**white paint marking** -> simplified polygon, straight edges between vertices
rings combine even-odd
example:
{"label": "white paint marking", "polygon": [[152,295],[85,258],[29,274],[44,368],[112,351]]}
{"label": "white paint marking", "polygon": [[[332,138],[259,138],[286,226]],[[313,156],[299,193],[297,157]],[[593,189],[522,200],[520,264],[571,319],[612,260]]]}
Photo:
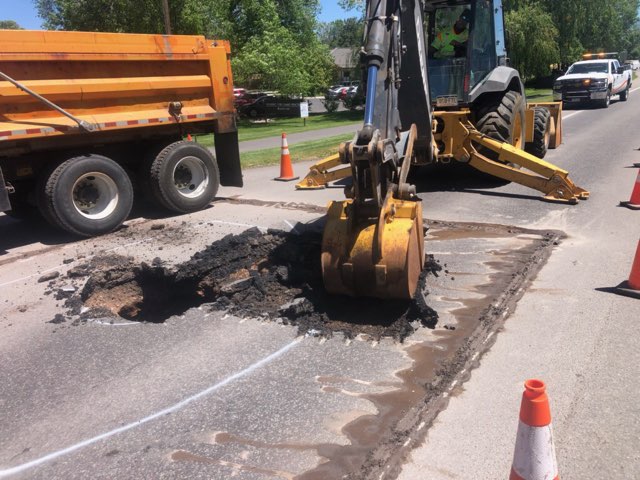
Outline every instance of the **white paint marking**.
{"label": "white paint marking", "polygon": [[292,348],[301,342],[303,337],[299,337],[277,351],[239,372],[230,376],[218,383],[169,407],[131,423],[80,442],[63,449],[53,452],[44,456],[17,466],[0,470],[0,478],[7,477],[38,466],[42,464],[73,452],[105,439],[132,429],[163,416],[177,411],[197,400],[204,397],[238,379],[247,375],[271,362],[284,354]]}
{"label": "white paint marking", "polygon": [[[20,281],[29,279],[37,276],[41,276],[46,273],[54,270],[59,269],[66,268],[66,264],[62,264],[55,266],[33,274],[28,276],[23,277],[7,282],[0,284],[0,287],[12,284]],[[152,240],[153,239],[149,237],[142,240],[114,247],[100,252],[102,254],[115,251],[115,250],[128,247]],[[90,255],[84,258],[84,260],[89,261],[97,255]]]}
{"label": "white paint marking", "polygon": [[141,322],[129,322],[113,323],[110,321],[105,321],[97,319],[89,319],[86,321],[102,325],[111,326],[124,326],[137,325],[141,325]]}
{"label": "white paint marking", "polygon": [[292,225],[289,221],[285,220],[282,221],[291,229],[291,232],[298,233],[300,233],[296,230],[296,226]]}
{"label": "white paint marking", "polygon": [[61,268],[61,266],[55,266],[37,273],[10,281],[0,284],[0,287],[5,286],[25,280],[38,276],[41,276],[46,273],[55,270],[59,268]]}
{"label": "white paint marking", "polygon": [[267,230],[270,228],[268,227],[261,226],[249,224],[237,222],[230,222],[217,220],[213,220],[208,223],[214,223],[218,224],[236,226],[249,227],[253,227],[258,228],[263,230]]}
{"label": "white paint marking", "polygon": [[426,422],[424,421],[422,421],[418,427],[418,431],[422,430],[426,425]]}
{"label": "white paint marking", "polygon": [[574,112],[563,117],[562,119],[563,121],[576,115],[583,113],[586,110],[581,110]]}

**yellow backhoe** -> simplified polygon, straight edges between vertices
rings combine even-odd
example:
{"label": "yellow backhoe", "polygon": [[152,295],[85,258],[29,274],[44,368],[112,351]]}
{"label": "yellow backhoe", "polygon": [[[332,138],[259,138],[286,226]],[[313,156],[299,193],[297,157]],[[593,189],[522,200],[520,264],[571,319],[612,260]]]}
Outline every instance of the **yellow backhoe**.
{"label": "yellow backhoe", "polygon": [[[526,104],[524,87],[517,71],[509,67],[506,54],[501,0],[371,0],[367,2],[365,38],[361,59],[365,71],[364,124],[352,141],[340,144],[339,153],[318,162],[295,188],[302,189],[324,188],[331,182],[350,176],[353,184],[344,191],[347,199],[329,204],[323,237],[321,262],[325,288],[331,293],[386,298],[409,299],[414,296],[424,261],[424,239],[421,202],[407,179],[410,167],[432,163],[463,162],[486,174],[539,190],[545,200],[574,204],[587,199],[589,192],[577,186],[569,179],[567,171],[542,160],[548,149],[557,147],[562,140],[560,103]],[[442,45],[443,32],[451,32],[450,38],[460,39],[443,54],[434,50]]]}

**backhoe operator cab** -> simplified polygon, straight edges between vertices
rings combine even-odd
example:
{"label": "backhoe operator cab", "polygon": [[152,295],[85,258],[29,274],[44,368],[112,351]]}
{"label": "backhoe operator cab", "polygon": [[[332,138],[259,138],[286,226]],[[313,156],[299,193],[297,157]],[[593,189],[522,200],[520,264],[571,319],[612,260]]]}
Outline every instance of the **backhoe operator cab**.
{"label": "backhoe operator cab", "polygon": [[504,30],[501,0],[454,1],[448,0],[427,1],[425,3],[425,28],[427,32],[429,49],[428,60],[428,71],[432,105],[439,107],[454,107],[467,106],[476,100],[484,93],[512,90],[524,93],[517,71],[507,67]]}

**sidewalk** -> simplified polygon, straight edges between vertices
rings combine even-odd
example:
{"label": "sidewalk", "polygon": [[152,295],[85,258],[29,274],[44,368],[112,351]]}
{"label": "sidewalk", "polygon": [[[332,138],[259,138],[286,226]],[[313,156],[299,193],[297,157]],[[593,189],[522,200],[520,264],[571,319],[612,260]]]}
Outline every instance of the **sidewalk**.
{"label": "sidewalk", "polygon": [[[355,134],[358,128],[363,124],[360,122],[331,128],[319,129],[287,135],[287,139],[290,146],[299,143],[340,135],[344,135],[352,133]],[[239,143],[241,153],[271,148],[277,148],[281,146],[281,136],[277,136],[257,140],[245,141]]]}

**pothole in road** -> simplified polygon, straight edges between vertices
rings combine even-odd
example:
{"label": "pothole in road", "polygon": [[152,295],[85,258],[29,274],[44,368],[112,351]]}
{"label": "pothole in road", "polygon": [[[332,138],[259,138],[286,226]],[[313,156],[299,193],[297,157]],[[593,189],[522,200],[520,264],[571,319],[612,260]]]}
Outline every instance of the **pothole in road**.
{"label": "pothole in road", "polygon": [[80,294],[67,299],[66,305],[77,315],[84,306],[83,318],[102,316],[118,316],[130,320],[162,322],[173,315],[181,314],[190,308],[206,304],[212,309],[225,311],[238,316],[280,321],[298,326],[299,332],[329,337],[335,332],[342,332],[348,339],[363,333],[375,339],[390,337],[403,340],[421,325],[434,328],[439,316],[427,303],[426,278],[437,273],[441,267],[430,257],[420,280],[418,293],[413,301],[393,301],[330,295],[325,292],[322,281],[320,261],[321,233],[316,231],[304,231],[298,234],[278,231],[261,232],[257,229],[250,229],[238,235],[229,235],[193,255],[191,259],[174,267],[166,267],[158,258],[151,264],[134,262],[131,258],[114,255],[98,257],[86,264],[69,271],[68,276],[89,276]]}

